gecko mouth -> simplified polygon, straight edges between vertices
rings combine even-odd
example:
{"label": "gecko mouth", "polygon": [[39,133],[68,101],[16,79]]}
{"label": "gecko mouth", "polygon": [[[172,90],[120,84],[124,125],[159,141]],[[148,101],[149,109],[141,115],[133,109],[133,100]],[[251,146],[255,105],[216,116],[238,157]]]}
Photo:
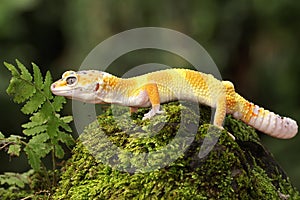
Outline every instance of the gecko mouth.
{"label": "gecko mouth", "polygon": [[94,95],[95,94],[88,94],[84,92],[83,88],[78,87],[74,88],[66,86],[61,87],[63,86],[57,87],[58,86],[54,83],[53,83],[50,88],[53,94],[58,96],[62,96],[67,98],[81,101],[89,103],[92,103],[103,102],[97,99]]}
{"label": "gecko mouth", "polygon": [[65,88],[61,87],[57,88],[55,83],[53,83],[50,88],[51,92],[56,95],[68,97],[72,96],[73,93],[74,95],[74,89],[69,88]]}

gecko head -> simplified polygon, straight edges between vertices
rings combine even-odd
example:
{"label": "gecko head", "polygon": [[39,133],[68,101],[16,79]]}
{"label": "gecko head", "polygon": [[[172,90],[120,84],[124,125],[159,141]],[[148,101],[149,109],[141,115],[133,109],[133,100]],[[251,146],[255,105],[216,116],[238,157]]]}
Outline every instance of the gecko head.
{"label": "gecko head", "polygon": [[103,76],[108,73],[95,70],[87,70],[83,71],[77,71],[79,72],[72,71],[68,71],[64,72],[61,79],[53,83],[50,88],[53,94],[85,102],[92,103],[103,103],[98,97],[95,92],[99,89],[99,79],[101,83],[101,81]]}

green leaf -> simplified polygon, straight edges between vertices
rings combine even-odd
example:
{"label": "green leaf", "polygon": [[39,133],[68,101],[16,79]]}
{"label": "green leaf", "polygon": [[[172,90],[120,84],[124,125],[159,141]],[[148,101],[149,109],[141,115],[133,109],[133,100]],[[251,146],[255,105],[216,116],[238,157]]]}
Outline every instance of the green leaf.
{"label": "green leaf", "polygon": [[68,132],[72,132],[72,130],[70,126],[66,123],[64,122],[60,119],[60,124],[59,124],[64,130]]}
{"label": "green leaf", "polygon": [[50,89],[50,87],[52,83],[52,79],[51,75],[49,71],[47,71],[46,76],[44,82],[44,91],[45,95],[48,99],[52,99],[53,97],[52,93]]}
{"label": "green leaf", "polygon": [[54,109],[57,113],[59,111],[63,108],[63,104],[66,103],[66,99],[64,97],[60,96],[55,96],[53,100],[52,106],[53,104]]}
{"label": "green leaf", "polygon": [[52,108],[50,103],[46,101],[39,110],[38,112],[34,113],[32,117],[30,117],[30,119],[31,121],[36,123],[43,124],[47,122],[49,118],[53,115]]}
{"label": "green leaf", "polygon": [[12,156],[19,156],[20,154],[21,146],[18,144],[13,144],[9,146],[8,153],[9,154]]}
{"label": "green leaf", "polygon": [[29,125],[33,125],[36,124],[41,125],[46,123],[48,119],[48,115],[47,117],[44,113],[38,112],[36,113],[34,113],[33,116],[30,117],[30,120],[33,122]]}
{"label": "green leaf", "polygon": [[0,175],[0,184],[2,185],[7,184],[12,187],[16,186],[20,188],[24,188],[26,184],[29,184],[30,177],[33,173],[34,172],[33,170],[29,170],[29,171],[23,173],[5,172],[5,173]]}
{"label": "green leaf", "polygon": [[21,73],[20,77],[25,80],[29,82],[33,81],[32,80],[32,77],[28,70],[27,69],[20,61],[16,60],[16,62],[18,66],[21,71]]}
{"label": "green leaf", "polygon": [[4,62],[4,64],[9,71],[11,71],[12,76],[20,76],[19,72],[18,71],[15,66],[14,66],[11,64]]}
{"label": "green leaf", "polygon": [[4,133],[3,135],[1,131],[0,133],[0,139],[4,139],[5,137]]}
{"label": "green leaf", "polygon": [[33,138],[29,140],[28,145],[29,145],[34,148],[37,148],[37,150],[40,146],[39,145],[45,142],[49,139],[49,137],[47,133],[42,133],[40,134],[33,137],[31,137]]}
{"label": "green leaf", "polygon": [[37,110],[37,109],[41,107],[41,105],[45,102],[46,98],[42,93],[39,92],[37,93],[28,101],[27,102],[23,107],[21,110],[24,114],[31,114]]}
{"label": "green leaf", "polygon": [[29,141],[26,147],[30,148],[31,149],[36,153],[39,158],[43,158],[44,157],[52,150],[52,146],[48,144],[50,143],[45,142],[49,139],[49,137],[46,133],[42,133],[40,134],[35,136],[31,139]]}
{"label": "green leaf", "polygon": [[48,123],[47,132],[50,138],[52,138],[52,139],[57,137],[59,128],[59,119],[55,116],[51,116],[48,121]]}
{"label": "green leaf", "polygon": [[13,77],[12,78],[8,87],[7,90],[6,90],[9,95],[13,95],[14,96],[13,100],[17,103],[21,103],[25,101],[32,96],[35,92],[36,91],[34,86],[28,82],[25,81],[19,78]]}
{"label": "green leaf", "polygon": [[49,125],[39,125],[41,126],[36,126],[32,128],[26,129],[23,130],[23,133],[28,136],[35,135],[46,131],[48,126]]}
{"label": "green leaf", "polygon": [[33,72],[34,82],[37,89],[41,90],[43,87],[43,80],[41,72],[39,68],[36,64],[32,63],[33,68]]}
{"label": "green leaf", "polygon": [[30,165],[33,169],[35,171],[39,171],[41,166],[41,162],[40,157],[30,146],[26,146],[24,149],[25,153],[27,154],[28,160],[28,161]]}
{"label": "green leaf", "polygon": [[58,158],[62,159],[64,156],[64,151],[62,147],[58,144],[56,144],[55,147],[55,156]]}
{"label": "green leaf", "polygon": [[24,103],[24,104],[21,110],[24,114],[28,114],[32,115],[29,119],[31,120],[21,126],[24,128],[23,132],[26,137],[17,137],[11,136],[7,138],[2,134],[0,132],[0,139],[14,143],[9,146],[9,152],[12,155],[19,155],[24,140],[26,144],[24,150],[28,158],[28,162],[35,171],[39,171],[41,166],[41,159],[50,153],[50,151],[54,151],[56,157],[61,158],[64,156],[64,150],[60,144],[63,143],[69,146],[74,145],[74,140],[71,136],[60,130],[63,129],[70,132],[72,131],[68,123],[72,122],[72,117],[70,116],[60,117],[59,111],[63,108],[63,105],[66,101],[64,97],[58,97],[60,96],[53,97],[50,88],[52,82],[52,78],[49,70],[46,74],[44,79],[39,68],[36,64],[32,63],[33,73],[31,74],[25,66],[16,59],[17,67],[7,63],[3,63],[11,73],[12,77],[9,85],[7,89],[7,93],[13,96],[13,100],[18,103]]}
{"label": "green leaf", "polygon": [[22,137],[18,135],[10,135],[7,139],[7,141],[15,143],[19,143],[20,141],[23,137]]}
{"label": "green leaf", "polygon": [[65,123],[71,123],[69,122],[73,121],[73,117],[71,116],[66,116],[59,118]]}
{"label": "green leaf", "polygon": [[22,128],[27,129],[42,125],[45,123],[42,123],[34,121],[31,121],[22,125]]}
{"label": "green leaf", "polygon": [[58,140],[65,144],[69,147],[70,147],[75,144],[75,142],[72,136],[69,134],[63,132],[59,132],[58,136]]}
{"label": "green leaf", "polygon": [[1,180],[1,184],[5,184],[6,183],[11,186],[16,186],[20,188],[23,188],[25,185],[24,181],[23,181],[19,178],[19,174],[10,172],[6,172],[6,174],[5,172],[3,176],[2,174],[0,178]]}

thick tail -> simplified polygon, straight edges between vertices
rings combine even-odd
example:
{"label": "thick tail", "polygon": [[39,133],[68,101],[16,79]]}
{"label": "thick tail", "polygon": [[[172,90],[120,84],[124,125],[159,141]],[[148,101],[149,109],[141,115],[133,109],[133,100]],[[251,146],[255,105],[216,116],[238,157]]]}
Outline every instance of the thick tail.
{"label": "thick tail", "polygon": [[298,130],[298,126],[296,121],[290,118],[286,117],[282,117],[276,114],[258,106],[246,100],[238,94],[235,95],[239,97],[239,101],[236,102],[235,111],[232,113],[235,118],[240,119],[249,125],[262,132],[274,137],[284,139],[288,139],[293,137],[297,134]]}

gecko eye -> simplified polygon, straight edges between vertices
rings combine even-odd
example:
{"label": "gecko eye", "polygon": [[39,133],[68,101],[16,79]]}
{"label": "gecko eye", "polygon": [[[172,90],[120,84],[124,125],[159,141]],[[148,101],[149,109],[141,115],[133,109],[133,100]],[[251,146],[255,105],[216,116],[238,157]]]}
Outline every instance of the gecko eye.
{"label": "gecko eye", "polygon": [[67,78],[66,81],[68,85],[73,85],[77,82],[77,78],[75,76],[71,76]]}

